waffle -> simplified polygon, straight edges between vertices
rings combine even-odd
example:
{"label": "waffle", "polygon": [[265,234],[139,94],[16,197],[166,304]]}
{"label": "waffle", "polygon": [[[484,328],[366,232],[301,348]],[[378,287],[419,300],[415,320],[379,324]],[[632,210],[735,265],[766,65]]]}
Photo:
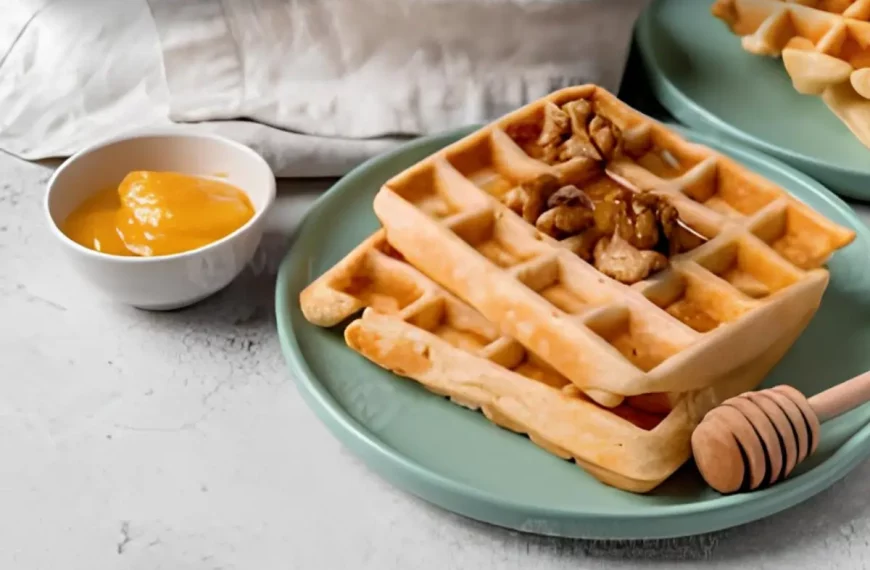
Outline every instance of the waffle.
{"label": "waffle", "polygon": [[741,36],[743,48],[750,53],[781,58],[796,90],[801,93],[820,96],[829,108],[865,146],[870,146],[870,44],[870,0],[716,0],[712,7],[712,13],[726,23],[734,34]]}
{"label": "waffle", "polygon": [[690,433],[707,411],[724,400],[754,387],[758,378],[768,371],[789,347],[793,338],[784,338],[752,367],[737,371],[723,384],[669,399],[656,394],[632,397],[609,409],[596,404],[569,381],[512,338],[500,334],[499,327],[414,268],[386,242],[383,229],[370,237],[303,291],[300,302],[306,318],[322,326],[335,326],[362,311],[362,317],[349,322],[344,333],[348,345],[377,365],[414,380],[429,390],[473,410],[481,410],[490,421],[512,431],[528,435],[533,442],[560,458],[571,459],[604,483],[629,491],[646,492],[658,486],[690,457]]}
{"label": "waffle", "polygon": [[[391,243],[412,265],[469,304],[583,390],[591,389],[621,395],[685,391],[707,387],[764,352],[781,334],[801,321],[806,312],[817,308],[828,281],[828,272],[820,267],[833,250],[852,241],[854,232],[834,225],[769,182],[708,149],[687,143],[598,88],[582,87],[563,90],[511,114],[426,159],[388,181],[375,197],[374,209]],[[609,278],[574,253],[574,235],[560,241],[547,237],[501,202],[511,187],[545,174],[590,190],[600,184],[652,191],[669,199],[689,226],[708,238],[705,244],[673,257],[667,269],[629,287]],[[590,180],[587,156],[550,165],[531,157],[508,133],[533,132],[543,121],[545,102],[560,105],[579,99],[587,100],[637,148],[611,161],[600,161]],[[728,361],[715,355],[730,354]]]}
{"label": "waffle", "polygon": [[[657,486],[689,457],[688,436],[702,414],[725,397],[754,388],[780,359],[814,316],[829,279],[823,265],[832,252],[854,240],[854,232],[833,224],[768,181],[707,148],[691,144],[593,85],[563,89],[516,111],[432,155],[389,180],[376,195],[373,209],[384,227],[303,291],[299,300],[306,319],[319,326],[334,326],[365,309],[344,331],[348,345],[376,363],[483,413],[499,425],[528,434],[535,442],[560,457],[571,457],[605,483],[640,493]],[[527,202],[521,209],[511,202],[518,190],[546,178],[595,196],[615,190],[659,197],[675,207],[687,232],[699,237],[694,247],[670,255],[666,266],[630,283],[602,273],[584,250],[584,232],[573,235],[542,231],[552,207],[529,220]],[[558,110],[582,103],[591,110],[587,131],[543,145]],[[627,242],[623,245],[636,255],[644,248]],[[666,416],[652,428],[649,414]]]}

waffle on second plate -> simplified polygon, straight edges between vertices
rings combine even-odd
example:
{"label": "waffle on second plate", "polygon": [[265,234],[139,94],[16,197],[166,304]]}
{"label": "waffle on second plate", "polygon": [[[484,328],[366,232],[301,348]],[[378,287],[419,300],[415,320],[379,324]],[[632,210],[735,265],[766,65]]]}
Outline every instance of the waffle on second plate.
{"label": "waffle on second plate", "polygon": [[716,0],[712,6],[712,14],[722,20],[734,34],[740,36],[742,46],[747,52],[761,56],[780,57],[795,89],[802,94],[819,96],[829,108],[865,146],[870,147],[870,0]]}

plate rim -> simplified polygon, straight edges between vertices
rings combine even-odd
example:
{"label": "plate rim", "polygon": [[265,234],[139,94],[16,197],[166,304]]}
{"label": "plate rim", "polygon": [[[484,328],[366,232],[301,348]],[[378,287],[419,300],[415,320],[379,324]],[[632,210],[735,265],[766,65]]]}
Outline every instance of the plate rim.
{"label": "plate rim", "polygon": [[[431,145],[438,149],[481,127],[470,126],[414,139],[359,165],[338,181],[316,200],[295,233],[294,243],[281,262],[277,278],[275,300],[276,322],[281,349],[297,388],[309,406],[337,439],[380,476],[401,489],[440,507],[473,519],[516,530],[576,538],[617,539],[668,538],[694,535],[725,529],[766,517],[801,503],[832,485],[870,456],[870,424],[862,426],[826,459],[806,472],[770,488],[747,494],[720,496],[706,501],[688,504],[656,505],[624,512],[542,507],[505,498],[441,474],[405,456],[351,416],[308,366],[296,336],[291,310],[298,309],[298,290],[289,290],[295,267],[304,268],[310,252],[307,242],[315,239],[318,219],[332,200],[353,188],[358,178],[403,154]],[[870,242],[870,230],[844,201],[818,182],[776,159],[754,149],[740,147],[738,142],[716,139],[712,134],[668,125],[693,142],[708,146],[739,161],[760,162],[803,185],[823,199],[851,224],[858,239]],[[531,528],[505,522],[504,517],[520,512],[523,520],[566,523],[580,532],[550,531],[551,527]],[[597,535],[594,528],[604,524],[611,531]]]}
{"label": "plate rim", "polygon": [[[836,164],[829,164],[818,158],[773,144],[748,133],[729,124],[714,113],[696,102],[677,86],[655,63],[658,59],[653,48],[653,13],[663,3],[671,0],[653,0],[645,8],[637,20],[634,33],[647,77],[653,92],[661,105],[682,122],[695,129],[711,128],[782,161],[793,164],[800,163],[818,171],[829,172],[856,177],[870,178],[870,170],[859,170],[855,168]],[[853,193],[857,198],[860,193]]]}

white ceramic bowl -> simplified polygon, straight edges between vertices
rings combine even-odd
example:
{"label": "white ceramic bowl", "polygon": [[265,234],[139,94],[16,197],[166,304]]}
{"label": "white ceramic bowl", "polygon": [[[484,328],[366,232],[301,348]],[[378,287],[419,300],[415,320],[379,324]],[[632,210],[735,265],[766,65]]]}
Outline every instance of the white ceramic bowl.
{"label": "white ceramic bowl", "polygon": [[[45,204],[49,224],[73,267],[96,288],[115,300],[143,309],[168,310],[192,304],[218,291],[230,283],[251,260],[261,240],[265,215],[274,202],[276,187],[274,175],[264,159],[248,147],[218,136],[181,134],[142,134],[111,139],[86,149],[69,158],[49,180]],[[244,226],[220,240],[198,249],[178,254],[148,258],[109,255],[86,248],[69,239],[59,227],[70,213],[90,195],[105,188],[119,185],[126,174],[134,170],[171,171],[204,176],[223,175],[225,180],[246,192],[255,208],[255,214]]]}

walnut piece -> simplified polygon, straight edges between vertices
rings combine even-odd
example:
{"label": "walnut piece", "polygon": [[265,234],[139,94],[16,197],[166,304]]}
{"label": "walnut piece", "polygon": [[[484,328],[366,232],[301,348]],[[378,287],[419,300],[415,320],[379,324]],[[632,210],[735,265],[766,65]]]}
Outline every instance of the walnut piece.
{"label": "walnut piece", "polygon": [[578,206],[559,205],[544,212],[537,220],[535,225],[538,230],[557,239],[577,234],[594,224],[592,211],[586,207]]}
{"label": "walnut piece", "polygon": [[559,189],[559,181],[553,176],[547,175],[543,175],[530,182],[520,185],[526,193],[526,200],[524,204],[522,214],[524,219],[531,223],[535,223],[537,219],[544,211],[549,197]]}
{"label": "walnut piece", "polygon": [[597,202],[594,211],[594,219],[596,228],[604,235],[611,235],[616,231],[619,219],[623,216],[623,212],[627,206],[622,198],[623,194],[617,191],[608,193],[603,199]]}
{"label": "walnut piece", "polygon": [[569,132],[570,122],[569,115],[552,102],[546,102],[544,109],[544,121],[542,129],[538,139],[538,144],[543,147],[561,143],[563,135]]}
{"label": "walnut piece", "polygon": [[561,205],[568,206],[581,206],[591,211],[594,209],[594,204],[589,196],[584,192],[573,185],[568,185],[562,187],[549,197],[547,204],[547,208],[554,208]]}
{"label": "walnut piece", "polygon": [[619,232],[621,236],[639,249],[653,249],[658,244],[660,236],[659,227],[659,219],[657,215],[657,210],[660,206],[659,200],[655,195],[647,193],[633,193],[629,200],[630,208],[627,208],[619,222]]}
{"label": "walnut piece", "polygon": [[[538,216],[534,223],[538,230],[556,239],[563,239],[577,234],[594,224],[593,212],[594,206],[593,202],[583,191],[572,185],[567,185],[559,188],[548,197],[545,205],[546,209]],[[547,189],[551,188],[550,181],[546,179]]]}
{"label": "walnut piece", "polygon": [[534,224],[545,209],[549,197],[559,189],[560,185],[558,179],[551,175],[542,175],[532,180],[523,183],[506,194],[503,200],[508,207],[520,215],[529,223]]}
{"label": "walnut piece", "polygon": [[542,155],[541,158],[546,162],[551,164],[557,162],[559,158],[561,146],[566,138],[570,135],[570,120],[568,115],[552,102],[546,102],[544,109],[544,122],[537,143],[541,150]]}
{"label": "walnut piece", "polygon": [[578,133],[585,132],[590,117],[593,113],[592,105],[587,99],[579,99],[564,104],[563,109],[570,118],[570,122],[573,133]]}
{"label": "walnut piece", "polygon": [[639,250],[617,235],[600,239],[595,246],[593,254],[595,267],[603,273],[623,283],[630,284],[643,280],[651,274],[667,267],[668,259],[662,254],[656,251]]}
{"label": "walnut piece", "polygon": [[603,158],[590,138],[587,129],[587,125],[592,114],[592,107],[588,100],[580,99],[565,104],[563,107],[570,119],[571,136],[565,143],[559,154],[559,160],[566,161],[579,157],[587,157],[599,162]]}
{"label": "walnut piece", "polygon": [[619,156],[622,152],[622,139],[621,130],[611,122],[600,115],[596,115],[589,124],[588,130],[592,140],[603,159],[609,161]]}
{"label": "walnut piece", "polygon": [[630,233],[628,240],[631,244],[640,249],[653,249],[658,244],[660,235],[658,229],[658,222],[654,210],[646,209],[636,214],[633,223],[626,223],[621,227],[622,233]]}

